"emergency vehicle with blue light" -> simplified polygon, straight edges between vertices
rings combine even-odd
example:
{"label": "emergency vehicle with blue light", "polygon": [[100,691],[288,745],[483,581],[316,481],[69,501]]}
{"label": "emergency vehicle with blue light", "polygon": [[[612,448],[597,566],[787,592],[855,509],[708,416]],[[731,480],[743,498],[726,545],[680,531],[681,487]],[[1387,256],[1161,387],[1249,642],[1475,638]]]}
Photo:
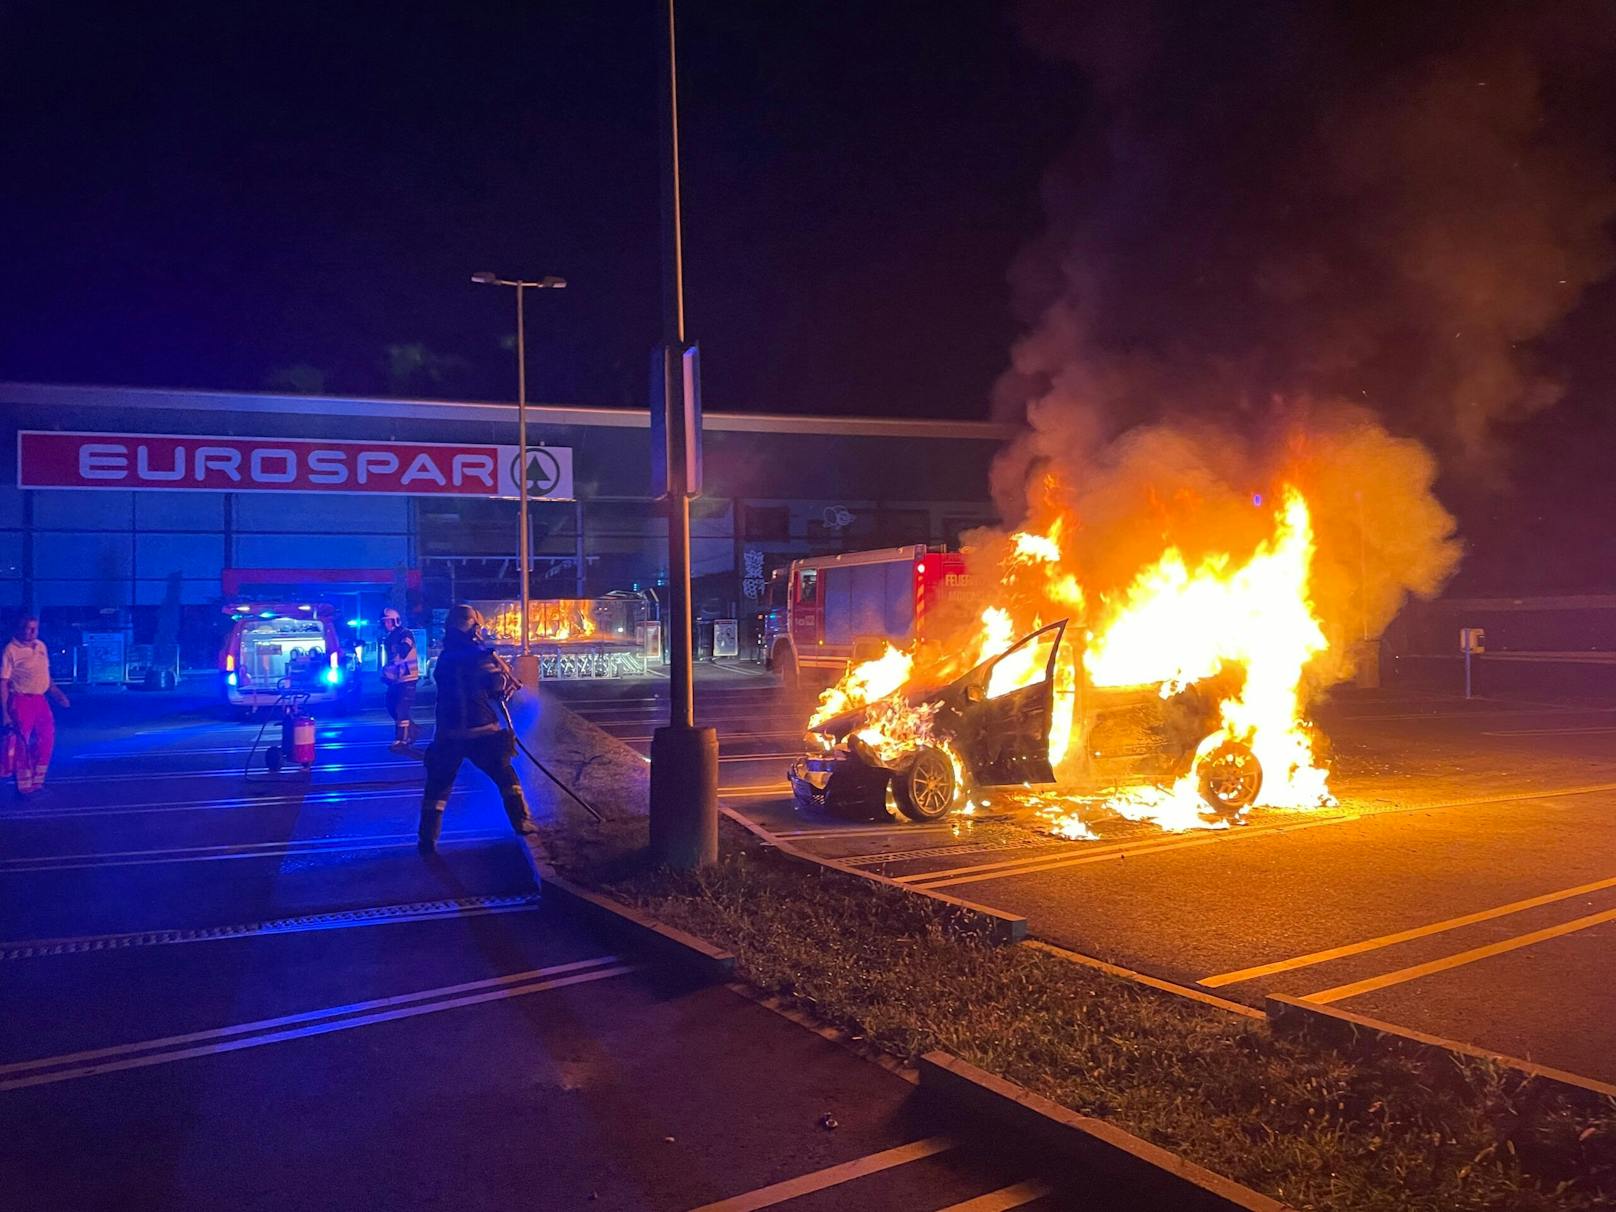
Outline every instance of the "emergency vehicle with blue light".
{"label": "emergency vehicle with blue light", "polygon": [[332,703],[342,710],[356,708],[360,694],[360,648],[332,605],[324,603],[285,603],[239,602],[224,606],[232,624],[219,656],[219,678],[223,698],[230,706],[249,710],[273,705],[285,694],[296,693],[310,703]]}

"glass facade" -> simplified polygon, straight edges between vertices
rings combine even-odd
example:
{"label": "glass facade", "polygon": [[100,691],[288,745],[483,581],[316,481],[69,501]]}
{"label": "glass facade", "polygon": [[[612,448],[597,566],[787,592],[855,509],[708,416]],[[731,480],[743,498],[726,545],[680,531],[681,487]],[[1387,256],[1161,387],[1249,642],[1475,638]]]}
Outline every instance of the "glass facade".
{"label": "glass facade", "polygon": [[[187,663],[210,662],[225,621],[223,585],[230,574],[284,570],[287,588],[307,578],[306,594],[331,598],[344,612],[367,618],[409,583],[409,608],[424,615],[460,600],[514,598],[518,577],[515,501],[471,497],[244,492],[23,489],[0,485],[0,611],[36,610],[47,631],[124,630],[139,644],[178,617]],[[726,417],[710,414],[704,438],[705,492],[691,504],[696,611],[704,617],[744,618],[759,609],[765,578],[795,556],[892,545],[953,542],[961,529],[989,521],[988,466],[1004,435],[993,427],[886,422],[840,423],[823,418]],[[0,456],[15,468],[17,430],[70,430],[114,434],[178,434],[414,442],[515,443],[514,407],[152,392],[0,384],[0,406],[7,416]],[[643,413],[536,407],[530,410],[529,442],[573,448],[576,500],[532,503],[530,582],[535,599],[597,598],[613,591],[653,591],[667,576],[666,517],[647,493],[650,459]]]}

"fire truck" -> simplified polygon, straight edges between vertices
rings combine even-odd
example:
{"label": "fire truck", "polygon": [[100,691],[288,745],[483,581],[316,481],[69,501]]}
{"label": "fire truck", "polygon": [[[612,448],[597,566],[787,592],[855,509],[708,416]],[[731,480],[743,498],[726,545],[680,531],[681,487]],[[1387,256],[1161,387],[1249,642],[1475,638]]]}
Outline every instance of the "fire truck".
{"label": "fire truck", "polygon": [[764,622],[764,663],[792,687],[803,681],[835,681],[852,661],[878,656],[888,642],[902,648],[924,634],[926,620],[949,591],[967,583],[964,557],[940,547],[912,545],[798,559],[770,587],[769,607]]}

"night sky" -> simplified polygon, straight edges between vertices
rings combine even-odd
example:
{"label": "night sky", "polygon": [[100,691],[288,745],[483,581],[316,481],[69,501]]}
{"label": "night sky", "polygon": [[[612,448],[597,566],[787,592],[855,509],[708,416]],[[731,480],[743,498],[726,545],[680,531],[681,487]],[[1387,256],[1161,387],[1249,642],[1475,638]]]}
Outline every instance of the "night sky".
{"label": "night sky", "polygon": [[[599,4],[481,3],[425,8],[352,4],[5,5],[0,74],[8,117],[0,134],[0,197],[8,245],[0,264],[0,375],[12,379],[245,389],[292,385],[329,391],[498,399],[513,395],[511,294],[469,284],[471,271],[566,276],[566,292],[533,300],[529,316],[535,399],[644,406],[649,349],[658,337],[659,8],[649,0]],[[1070,131],[1083,91],[1072,69],[1034,55],[1001,5],[886,4],[778,5],[690,1],[680,6],[689,332],[702,343],[706,401],[711,408],[980,417],[1014,334],[1006,269],[1039,222],[1038,177]]]}
{"label": "night sky", "polygon": [[[686,0],[680,6],[689,334],[703,345],[704,402],[720,410],[1013,419],[1050,400],[1092,438],[1189,415],[1258,438],[1300,400],[1346,400],[1433,449],[1443,470],[1437,487],[1473,550],[1461,577],[1477,584],[1601,585],[1616,561],[1607,454],[1616,444],[1612,214],[1616,214],[1616,6],[1597,0],[1540,6],[1433,0],[1418,5],[1257,0],[1229,8],[1163,1],[772,4]],[[602,4],[478,3],[409,10],[384,5],[0,3],[0,378],[44,381],[485,399],[513,398],[511,294],[469,284],[472,271],[566,276],[568,290],[531,299],[531,397],[544,402],[645,406],[648,352],[659,336],[660,3],[615,0]]]}

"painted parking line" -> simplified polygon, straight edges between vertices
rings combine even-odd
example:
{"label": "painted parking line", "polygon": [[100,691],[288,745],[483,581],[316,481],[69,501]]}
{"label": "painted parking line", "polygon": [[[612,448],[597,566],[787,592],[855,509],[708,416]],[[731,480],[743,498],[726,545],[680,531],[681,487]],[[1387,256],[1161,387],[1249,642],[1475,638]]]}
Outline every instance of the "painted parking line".
{"label": "painted parking line", "polygon": [[602,957],[483,980],[181,1035],[0,1066],[0,1091],[20,1089],[283,1042],[562,988],[627,974],[636,968],[619,962],[617,956]]}
{"label": "painted parking line", "polygon": [[538,892],[508,896],[477,896],[339,910],[221,926],[181,928],[80,936],[62,936],[0,942],[0,961],[7,961],[208,941],[226,941],[300,933],[319,932],[533,911],[542,909]]}
{"label": "painted parking line", "polygon": [[1481,735],[1494,737],[1604,734],[1616,732],[1616,726],[1605,725],[1597,726],[1501,730],[1487,731]]}
{"label": "painted parking line", "polygon": [[[68,759],[69,763],[107,761],[152,761],[196,755],[243,755],[253,751],[254,745],[242,745],[197,747],[175,747],[163,749],[123,749],[107,751],[94,750],[74,755]],[[316,744],[319,751],[342,749],[383,749],[393,741],[393,734],[378,734],[374,740],[365,741],[343,740],[321,740]]]}
{"label": "painted parking line", "polygon": [[[1025,875],[1036,875],[1091,863],[1115,860],[1141,854],[1148,855],[1202,846],[1229,843],[1250,837],[1266,837],[1337,824],[1359,819],[1355,813],[1325,819],[1221,831],[1175,840],[1159,840],[1089,852],[1071,858],[1047,860],[1028,859],[1020,863],[983,864],[978,867],[958,869],[975,872],[941,880],[922,876],[901,877],[899,881],[911,886],[930,890]],[[983,870],[990,867],[1002,869]]]}
{"label": "painted parking line", "polygon": [[699,1207],[692,1212],[746,1212],[769,1207],[800,1196],[828,1189],[862,1177],[957,1148],[959,1142],[946,1136],[934,1136],[882,1151]]}
{"label": "painted parking line", "polygon": [[[205,847],[186,847],[149,850],[45,856],[0,861],[0,874],[23,874],[40,872],[179,863],[298,857],[410,848],[417,846],[417,834],[356,835],[350,838],[315,839]],[[444,831],[442,841],[456,844],[495,841],[510,838],[512,834],[467,830]]]}
{"label": "painted parking line", "polygon": [[1575,897],[1616,887],[1615,877],[1556,891],[1433,923],[1279,961],[1201,978],[1198,983],[1206,987],[1215,988],[1359,954],[1509,915]]}
{"label": "painted parking line", "polygon": [[1496,943],[1476,948],[1443,958],[1307,995],[1300,1000],[1318,1004],[1328,1004],[1452,969],[1616,920],[1616,909],[1611,909]]}
{"label": "painted parking line", "polygon": [[[240,766],[222,768],[180,771],[132,771],[117,773],[95,773],[68,775],[52,779],[52,785],[93,783],[98,785],[110,783],[167,781],[185,779],[230,778],[241,779],[257,771],[244,771]],[[419,777],[419,760],[411,760],[401,757],[389,761],[349,763],[319,763],[314,768],[314,773],[323,774],[391,769],[408,772],[415,778]]]}
{"label": "painted parking line", "polygon": [[0,816],[0,823],[19,820],[47,820],[103,815],[121,815],[197,811],[233,810],[260,807],[316,807],[324,805],[346,806],[361,801],[396,801],[402,796],[420,796],[416,788],[401,782],[398,789],[364,790],[344,790],[329,786],[319,790],[305,783],[305,791],[288,794],[215,798],[174,802],[168,800],[108,805],[77,805],[59,808],[34,808],[18,811],[8,811]]}
{"label": "painted parking line", "polygon": [[1002,1212],[1022,1206],[1054,1193],[1055,1187],[1046,1181],[1034,1179],[1014,1184],[944,1208],[939,1212]]}

